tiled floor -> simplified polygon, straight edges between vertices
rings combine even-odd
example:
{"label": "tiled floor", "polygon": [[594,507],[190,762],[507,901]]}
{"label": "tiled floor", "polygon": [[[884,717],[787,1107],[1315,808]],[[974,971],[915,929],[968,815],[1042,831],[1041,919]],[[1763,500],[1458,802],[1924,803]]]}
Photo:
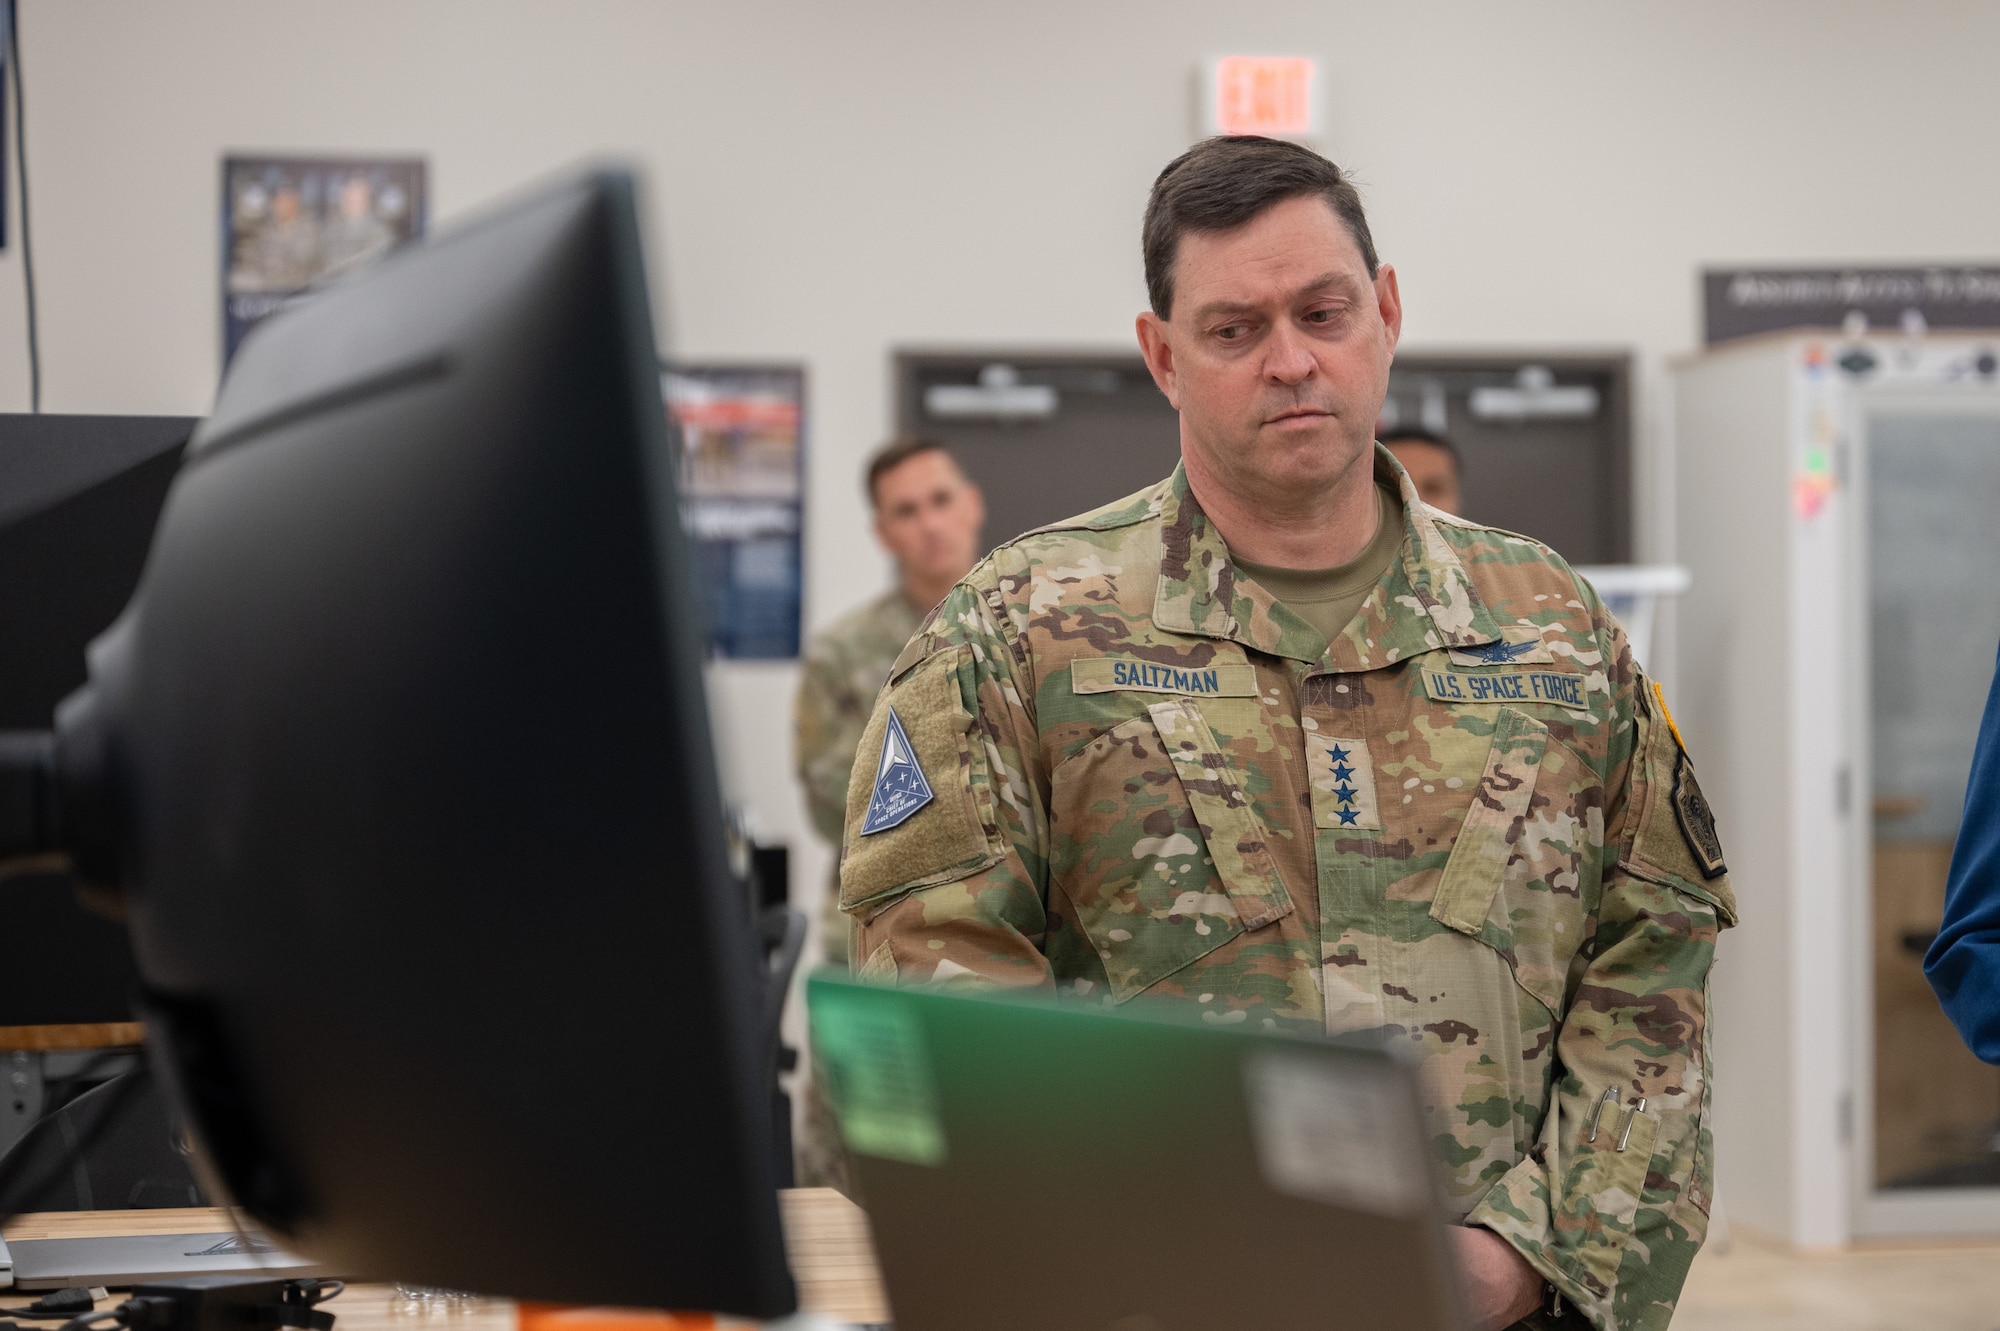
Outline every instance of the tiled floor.
{"label": "tiled floor", "polygon": [[2000,1331],[2000,1242],[1981,1245],[1878,1244],[1830,1253],[1795,1253],[1737,1229],[1727,1243],[1707,1246],[1697,1258],[1672,1325],[1678,1331]]}

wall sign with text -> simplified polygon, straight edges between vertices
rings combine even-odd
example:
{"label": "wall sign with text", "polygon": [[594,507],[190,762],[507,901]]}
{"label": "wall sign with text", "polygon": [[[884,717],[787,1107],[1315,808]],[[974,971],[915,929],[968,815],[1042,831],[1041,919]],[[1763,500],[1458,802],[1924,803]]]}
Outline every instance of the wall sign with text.
{"label": "wall sign with text", "polygon": [[1311,139],[1319,133],[1319,97],[1317,61],[1305,56],[1223,56],[1208,62],[1201,75],[1201,128],[1204,135],[1257,135],[1298,140]]}
{"label": "wall sign with text", "polygon": [[1708,270],[1703,272],[1704,342],[1709,345],[1739,337],[1799,328],[1839,329],[1864,320],[1868,329],[1917,333],[1932,328],[2000,329],[2000,266],[1961,264],[1930,267]]}

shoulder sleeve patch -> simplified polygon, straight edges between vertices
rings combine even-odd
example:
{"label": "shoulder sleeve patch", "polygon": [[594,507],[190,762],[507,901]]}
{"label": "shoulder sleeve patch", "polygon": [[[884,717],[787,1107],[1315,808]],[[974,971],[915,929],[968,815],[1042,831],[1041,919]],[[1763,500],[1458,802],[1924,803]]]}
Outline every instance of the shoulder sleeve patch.
{"label": "shoulder sleeve patch", "polygon": [[1698,785],[1691,764],[1683,751],[1677,759],[1671,796],[1675,814],[1683,839],[1694,858],[1704,880],[1712,881],[1723,877],[1727,871],[1712,811]]}
{"label": "shoulder sleeve patch", "polygon": [[1632,827],[1626,867],[1641,877],[1664,882],[1712,905],[1725,925],[1734,925],[1738,911],[1712,809],[1701,790],[1692,765],[1656,685],[1642,675],[1638,680],[1639,703],[1634,721],[1639,731],[1631,768],[1629,796]]}
{"label": "shoulder sleeve patch", "polygon": [[973,718],[961,696],[960,669],[969,663],[971,648],[963,645],[933,654],[884,691],[862,736],[848,790],[845,848],[840,874],[840,908],[865,919],[908,891],[965,878],[997,861],[1000,854],[990,845],[975,802],[973,773],[985,767],[984,750],[973,737]]}

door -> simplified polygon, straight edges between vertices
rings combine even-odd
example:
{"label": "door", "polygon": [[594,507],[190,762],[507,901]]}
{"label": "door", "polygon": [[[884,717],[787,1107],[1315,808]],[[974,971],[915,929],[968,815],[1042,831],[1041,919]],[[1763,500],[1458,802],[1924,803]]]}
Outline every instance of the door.
{"label": "door", "polygon": [[2000,1232],[2000,1069],[1975,1059],[1945,1017],[1921,971],[1922,956],[1940,925],[1947,872],[1960,821],[1973,748],[2000,637],[2000,404],[1941,394],[1929,399],[1878,399],[1862,407],[1860,596],[1858,627],[1866,639],[1862,758],[1864,879],[1869,885],[1860,940],[1867,953],[1864,1033],[1857,1054],[1859,1233]]}
{"label": "door", "polygon": [[[985,493],[989,511],[984,543],[989,547],[1027,530],[1115,500],[1169,474],[1179,458],[1179,419],[1136,354],[1015,350],[987,352],[902,351],[895,364],[898,429],[944,440]],[[1462,458],[1466,517],[1546,540],[1576,564],[1619,564],[1632,558],[1629,356],[1509,353],[1400,354],[1394,363],[1380,427],[1418,425],[1451,438]]]}
{"label": "door", "polygon": [[950,446],[970,478],[982,488],[988,511],[982,547],[989,548],[1028,530],[1081,513],[1145,488],[1169,475],[1179,460],[1179,419],[1137,355],[1018,351],[997,353],[905,352],[896,357],[898,431],[938,439]]}
{"label": "door", "polygon": [[1398,352],[1378,432],[1415,426],[1449,438],[1461,456],[1465,517],[1527,535],[1551,545],[1575,565],[1621,565],[1633,559],[1630,357],[1623,354],[1546,354],[1512,351],[1450,353]]}

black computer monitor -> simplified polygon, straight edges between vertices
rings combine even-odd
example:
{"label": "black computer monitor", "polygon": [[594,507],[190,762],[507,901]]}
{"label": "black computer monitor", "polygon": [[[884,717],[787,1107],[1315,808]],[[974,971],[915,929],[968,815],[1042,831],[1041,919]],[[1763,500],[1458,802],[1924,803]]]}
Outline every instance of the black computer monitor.
{"label": "black computer monitor", "polygon": [[[0,414],[0,730],[46,728],[60,700],[85,683],[85,648],[127,604],[138,582],[162,503],[197,419],[178,417]],[[137,974],[123,929],[79,906],[70,872],[54,864],[40,872],[12,875],[0,892],[0,1027],[129,1023]],[[9,1121],[15,1098],[0,1097],[0,1151],[28,1124]]]}
{"label": "black computer monitor", "polygon": [[144,984],[149,1044],[223,1189],[285,1243],[346,1271],[534,1298],[778,1315],[794,1307],[777,1209],[757,955],[743,892],[729,874],[700,667],[701,629],[688,583],[630,180],[604,172],[545,191],[402,254],[261,327],[244,345],[173,486],[133,605],[92,648],[90,686],[63,704],[49,761],[59,835],[81,870],[122,897]]}

